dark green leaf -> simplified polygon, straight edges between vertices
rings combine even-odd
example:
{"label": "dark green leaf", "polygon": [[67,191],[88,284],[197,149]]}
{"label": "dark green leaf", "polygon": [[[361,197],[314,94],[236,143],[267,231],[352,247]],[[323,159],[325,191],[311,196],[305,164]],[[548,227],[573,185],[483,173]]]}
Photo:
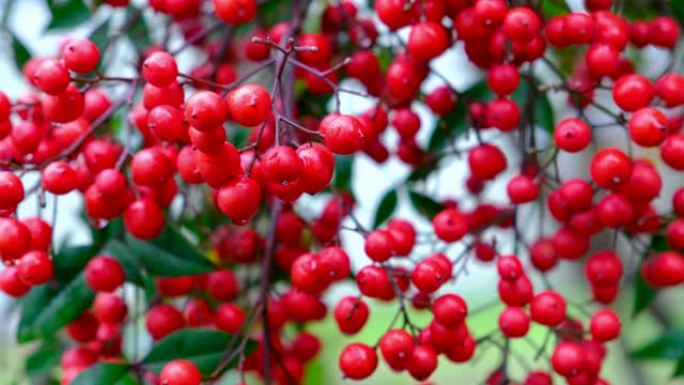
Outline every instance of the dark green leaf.
{"label": "dark green leaf", "polygon": [[132,45],[138,49],[142,49],[152,44],[149,28],[141,10],[137,9],[134,7],[128,7],[126,15],[127,24],[131,26],[125,31]]}
{"label": "dark green leaf", "polygon": [[483,101],[492,98],[493,94],[487,83],[483,80],[476,83],[461,93],[467,98],[471,100]]}
{"label": "dark green leaf", "polygon": [[428,151],[432,153],[436,153],[445,148],[448,143],[456,139],[456,137],[465,132],[467,126],[465,118],[466,116],[466,108],[465,103],[457,103],[456,107],[453,112],[438,120],[428,143]]}
{"label": "dark green leaf", "polygon": [[67,283],[61,284],[49,283],[35,287],[22,299],[21,314],[18,330],[18,341],[22,343],[49,336],[63,327],[79,316],[90,307],[94,297],[94,292],[86,285],[83,272]]}
{"label": "dark green leaf", "polygon": [[150,241],[143,241],[135,238],[129,234],[126,234],[126,244],[140,265],[142,265],[149,274],[161,276],[180,276],[198,274],[212,271],[215,267],[187,238],[168,223],[161,235]]}
{"label": "dark green leaf", "polygon": [[127,385],[136,383],[130,375],[130,365],[126,364],[97,364],[82,372],[70,385]]}
{"label": "dark green leaf", "polygon": [[[240,341],[235,342],[232,335],[220,331],[208,329],[189,328],[171,334],[157,343],[143,361],[145,368],[158,373],[167,362],[176,359],[185,359],[194,363],[203,374],[207,375],[216,370],[230,352],[226,350],[232,344],[234,349],[238,346]],[[255,341],[249,340],[245,347],[245,355],[250,354],[256,346]],[[237,359],[227,365],[225,369],[233,368],[237,363]]]}
{"label": "dark green leaf", "polygon": [[680,357],[677,361],[675,368],[673,372],[673,377],[675,378],[679,377],[684,376],[684,357]]}
{"label": "dark green leaf", "polygon": [[650,306],[657,296],[658,292],[657,290],[649,286],[644,280],[640,274],[638,274],[635,280],[635,284],[634,290],[635,290],[633,302],[633,316],[637,315],[642,311]]}
{"label": "dark green leaf", "polygon": [[109,35],[110,25],[110,19],[107,19],[103,22],[90,34],[89,39],[94,43],[101,49],[107,44]]}
{"label": "dark green leaf", "polygon": [[57,280],[61,282],[66,282],[70,281],[80,273],[93,256],[97,253],[97,249],[91,245],[86,245],[82,246],[63,246],[53,258],[54,269]]}
{"label": "dark green leaf", "polygon": [[551,104],[546,94],[540,94],[536,96],[534,107],[534,115],[535,123],[539,125],[545,129],[548,133],[553,134],[555,127],[555,123],[554,112]]}
{"label": "dark green leaf", "polygon": [[443,206],[439,202],[428,196],[417,192],[410,189],[409,194],[409,198],[412,204],[417,211],[428,218],[431,219],[438,213],[442,210]]}
{"label": "dark green leaf", "polygon": [[381,200],[376,210],[373,224],[373,228],[377,228],[382,224],[392,215],[396,208],[397,204],[398,196],[396,191],[397,190],[393,188],[385,194],[385,195]]}
{"label": "dark green leaf", "polygon": [[125,272],[126,278],[129,281],[141,287],[145,286],[144,278],[141,272],[141,268],[138,263],[131,250],[123,243],[117,240],[112,240],[104,247],[104,253],[105,253],[114,257],[120,262]]}
{"label": "dark green leaf", "polygon": [[351,185],[353,165],[354,156],[336,156],[335,161],[335,172],[334,176],[333,185],[337,190],[351,191]]}
{"label": "dark green leaf", "polygon": [[27,374],[33,376],[42,374],[55,367],[60,361],[62,351],[57,344],[45,343],[26,360],[25,369]]}
{"label": "dark green leaf", "polygon": [[[563,7],[558,3],[553,1],[542,1],[542,11],[545,17],[548,18],[564,15],[568,13],[567,6]],[[565,5],[565,3],[563,0],[562,4]]]}
{"label": "dark green leaf", "polygon": [[73,27],[81,24],[89,19],[91,15],[90,9],[86,6],[82,0],[47,0],[47,4],[49,8],[52,17],[47,29],[50,30]]}
{"label": "dark green leaf", "polygon": [[416,168],[411,172],[407,178],[408,183],[414,182],[425,179],[427,177],[436,169],[438,161],[437,160],[429,164],[422,165]]}
{"label": "dark green leaf", "polygon": [[[658,290],[651,287],[646,283],[640,274],[638,274],[635,280],[634,289],[635,291],[633,301],[632,312],[633,316],[637,315],[642,311],[650,306],[657,296]],[[658,235],[653,237],[648,250],[659,251],[664,251],[669,249],[666,238],[663,236]],[[648,253],[642,257],[648,256]]]}
{"label": "dark green leaf", "polygon": [[665,333],[654,340],[631,353],[631,357],[642,359],[678,359],[684,357],[684,331],[671,331]]}
{"label": "dark green leaf", "polygon": [[120,238],[124,233],[125,230],[123,222],[120,218],[118,218],[108,222],[106,226],[102,228],[98,228],[90,227],[91,233],[95,246],[95,247],[102,248],[106,244],[112,239]]}
{"label": "dark green leaf", "polygon": [[15,35],[11,35],[14,61],[20,72],[24,64],[33,56],[29,50],[21,40]]}
{"label": "dark green leaf", "polygon": [[684,2],[678,0],[674,0],[670,2],[670,5],[672,9],[674,15],[680,23],[680,24],[684,24]]}

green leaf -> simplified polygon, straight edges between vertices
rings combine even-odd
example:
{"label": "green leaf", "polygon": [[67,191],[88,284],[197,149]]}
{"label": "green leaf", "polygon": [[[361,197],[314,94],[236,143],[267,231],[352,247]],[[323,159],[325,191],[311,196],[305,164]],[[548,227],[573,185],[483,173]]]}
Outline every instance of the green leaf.
{"label": "green leaf", "polygon": [[55,344],[45,343],[26,360],[25,369],[26,373],[31,376],[40,375],[50,370],[59,364],[62,353],[62,350]]}
{"label": "green leaf", "polygon": [[416,210],[427,218],[432,219],[436,214],[440,212],[443,208],[442,204],[430,197],[412,190],[409,190],[409,198],[413,206]]}
{"label": "green leaf", "polygon": [[110,25],[110,19],[108,18],[100,24],[97,28],[93,30],[89,36],[89,39],[101,49],[107,44],[109,35]]}
{"label": "green leaf", "polygon": [[554,112],[551,104],[546,93],[542,94],[536,95],[534,106],[534,115],[535,123],[543,127],[548,133],[553,134],[555,127],[555,123]]}
{"label": "green leaf", "polygon": [[396,189],[392,188],[391,190],[387,192],[380,202],[378,206],[375,214],[375,218],[373,224],[373,228],[377,228],[382,224],[392,215],[396,208],[398,199],[398,195]]}
{"label": "green leaf", "polygon": [[[239,345],[239,341],[232,341],[233,336],[227,333],[210,329],[190,328],[178,331],[166,337],[156,344],[142,362],[147,369],[158,373],[166,363],[175,359],[185,359],[193,362],[204,375],[210,374],[217,369],[230,352],[226,349],[232,344],[235,349]],[[249,355],[256,347],[256,343],[250,339],[245,346],[245,355]],[[224,369],[235,367],[238,362],[237,358]],[[239,336],[235,338],[243,338]]]}
{"label": "green leaf", "polygon": [[670,331],[661,335],[653,341],[632,352],[631,356],[635,358],[644,359],[679,359],[684,357],[684,331]]}
{"label": "green leaf", "polygon": [[59,282],[66,282],[70,281],[80,273],[93,256],[97,253],[97,249],[91,245],[85,245],[81,246],[64,246],[53,256],[53,261],[55,276]]}
{"label": "green leaf", "polygon": [[[632,315],[635,316],[645,309],[648,308],[658,295],[659,291],[649,286],[644,280],[641,274],[637,274],[634,286],[635,293],[634,294],[632,310]],[[656,251],[663,251],[668,250],[668,246],[666,238],[663,236],[658,235],[653,237],[646,255],[642,257],[646,257],[651,250]]]}
{"label": "green leaf", "polygon": [[126,20],[135,20],[129,23],[131,27],[126,30],[126,34],[133,45],[136,49],[142,49],[152,44],[149,28],[141,10],[137,9],[134,7],[127,7]]}
{"label": "green leaf", "polygon": [[675,368],[672,375],[673,378],[676,378],[684,376],[684,357],[681,357],[677,360]]}
{"label": "green leaf", "polygon": [[169,277],[199,274],[212,271],[215,267],[187,238],[168,223],[161,235],[150,241],[143,241],[135,238],[129,234],[126,234],[126,243],[133,255],[149,274]]}
{"label": "green leaf", "polygon": [[104,247],[104,253],[115,257],[121,264],[124,270],[127,280],[141,287],[145,286],[144,276],[141,272],[141,268],[131,250],[123,243],[117,240],[112,240]]}
{"label": "green leaf", "polygon": [[136,384],[136,381],[130,376],[130,365],[126,364],[97,364],[82,372],[70,385],[129,385]]}
{"label": "green leaf", "polygon": [[458,136],[465,132],[467,127],[465,118],[466,116],[466,108],[465,103],[461,103],[459,102],[451,113],[446,116],[439,119],[428,142],[428,151],[432,153],[438,152],[446,147],[450,140],[454,140]]}
{"label": "green leaf", "polygon": [[[535,90],[530,89],[530,84],[526,82],[524,86],[520,86],[512,96],[512,98],[520,108],[521,114],[525,114],[526,104],[529,97],[534,97],[534,104],[531,106],[533,114],[532,118],[534,124],[543,127],[547,132],[552,134],[555,128],[555,122],[554,111],[546,93],[540,93]],[[540,83],[539,81],[533,79],[532,84],[533,87],[537,87]]]}
{"label": "green leaf", "polygon": [[632,315],[635,316],[645,309],[649,307],[650,305],[655,299],[657,297],[658,291],[647,284],[642,277],[641,274],[637,274],[635,279],[634,290],[635,290],[633,302],[633,308]]}
{"label": "green leaf", "polygon": [[50,336],[79,316],[91,306],[95,293],[86,285],[83,272],[67,283],[62,284],[54,283],[49,283],[35,287],[22,299],[21,316],[19,323],[17,340],[23,343]]}
{"label": "green leaf", "polygon": [[89,19],[91,15],[91,11],[82,0],[47,0],[47,4],[49,8],[52,17],[47,29],[50,30],[73,27],[81,24]]}
{"label": "green leaf", "polygon": [[[561,6],[557,3],[552,1],[542,1],[542,11],[545,17],[548,18],[564,15],[568,13],[567,4],[565,8]],[[565,5],[565,2],[560,2]]]}
{"label": "green leaf", "polygon": [[353,170],[353,164],[354,156],[335,156],[335,171],[334,175],[333,186],[338,190],[351,191],[351,185]]}
{"label": "green leaf", "polygon": [[462,95],[471,100],[475,100],[482,101],[486,99],[490,99],[493,97],[493,93],[487,84],[485,79],[474,84],[466,90],[462,92]]}
{"label": "green leaf", "polygon": [[674,1],[674,0],[670,2],[670,6],[672,10],[673,14],[681,24],[684,24],[684,2],[680,1]]}
{"label": "green leaf", "polygon": [[11,41],[13,53],[15,65],[16,65],[19,71],[21,71],[24,65],[27,61],[31,59],[32,55],[30,51],[20,39],[16,36],[12,34],[11,37],[12,43]]}

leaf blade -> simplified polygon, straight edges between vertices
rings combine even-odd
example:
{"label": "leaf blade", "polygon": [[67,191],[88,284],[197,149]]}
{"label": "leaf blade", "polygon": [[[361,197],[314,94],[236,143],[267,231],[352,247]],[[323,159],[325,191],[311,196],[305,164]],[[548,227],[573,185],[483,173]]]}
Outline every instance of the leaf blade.
{"label": "leaf blade", "polygon": [[373,228],[377,228],[387,220],[394,212],[397,206],[398,199],[398,195],[395,189],[391,189],[384,195],[379,204],[376,210],[373,224]]}

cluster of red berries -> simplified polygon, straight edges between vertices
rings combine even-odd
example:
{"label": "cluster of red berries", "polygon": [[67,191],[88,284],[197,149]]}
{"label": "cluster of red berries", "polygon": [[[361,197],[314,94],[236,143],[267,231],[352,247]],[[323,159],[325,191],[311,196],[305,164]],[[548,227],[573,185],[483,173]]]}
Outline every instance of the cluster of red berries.
{"label": "cluster of red berries", "polygon": [[[37,217],[18,219],[17,206],[31,195],[82,193],[86,215],[96,228],[120,218],[126,231],[140,242],[156,240],[175,219],[204,222],[203,213],[211,217],[212,228],[198,234],[203,251],[216,252],[216,269],[202,274],[154,278],[154,297],[148,301],[144,326],[155,342],[187,327],[212,328],[257,342],[254,352],[237,351],[239,374],[254,373],[269,383],[300,384],[307,364],[321,351],[320,339],[306,330],[307,323],[324,319],[329,312],[325,295],[334,283],[353,280],[359,294],[341,297],[330,312],[343,335],[360,333],[369,319],[371,301],[398,301],[397,317],[375,343],[353,342],[342,349],[338,363],[344,377],[358,381],[374,374],[380,358],[395,372],[405,371],[417,381],[426,381],[437,368],[440,354],[455,364],[471,361],[481,344],[526,337],[533,322],[546,328],[558,341],[549,357],[550,369],[572,385],[607,385],[601,374],[607,343],[621,336],[621,318],[607,306],[617,299],[626,275],[622,257],[606,246],[590,252],[592,239],[604,229],[631,238],[664,236],[670,250],[648,253],[640,268],[641,278],[655,289],[684,284],[684,188],[673,194],[671,214],[653,205],[664,189],[661,169],[650,160],[632,156],[631,146],[656,147],[665,166],[684,171],[684,135],[676,108],[684,106],[684,76],[671,70],[652,79],[637,73],[626,48],[656,47],[671,51],[680,39],[680,27],[671,17],[629,21],[613,11],[612,0],[585,0],[586,11],[549,17],[529,6],[512,6],[506,0],[376,0],[373,7],[382,27],[352,1],[342,0],[324,6],[317,32],[301,32],[307,9],[295,9],[292,20],[264,25],[256,0],[149,0],[149,8],[179,27],[186,44],[174,51],[165,43],[145,48],[133,78],[108,76],[99,65],[106,53],[88,39],[66,39],[57,56],[32,58],[22,70],[34,90],[13,100],[0,91],[0,230],[0,289],[12,297],[25,296],[33,286],[51,282],[59,265],[53,264],[52,225]],[[478,142],[464,151],[469,174],[464,187],[476,200],[475,208],[455,201],[438,202],[426,235],[412,221],[392,217],[369,230],[354,217],[355,200],[348,186],[330,186],[341,158],[362,152],[380,164],[394,156],[417,172],[438,170],[444,157],[461,154],[451,136],[452,153],[428,149],[417,137],[424,124],[414,106],[419,100],[440,120],[435,132],[454,119],[466,119]],[[61,355],[62,384],[69,384],[94,363],[122,360],[123,326],[134,321],[122,294],[128,273],[120,259],[99,253],[84,266],[84,280],[95,295],[92,305],[64,328],[75,345]],[[446,289],[466,267],[467,256],[496,265],[498,300],[502,306],[496,331],[479,339],[469,328],[474,312],[463,297]],[[588,255],[583,267],[595,307],[585,321],[569,315],[570,301],[546,280],[543,290],[534,286],[532,274],[544,275],[564,261],[578,261]],[[557,154],[587,152],[600,125],[590,122],[584,110],[594,107],[627,133],[630,151],[611,146],[593,151],[586,178],[560,178]],[[484,71],[485,96],[462,93],[446,83],[423,93],[426,78],[440,75],[433,60],[461,44],[469,60]],[[551,151],[536,148],[533,99],[549,92],[565,92],[577,115],[559,120],[550,131]],[[201,372],[194,363],[179,356],[156,374],[137,366],[150,384],[198,385],[215,374]],[[483,192],[514,166],[503,149],[488,139],[492,131],[521,139],[522,164],[506,182],[507,204],[490,203]],[[378,103],[358,116],[340,113],[339,93],[361,93],[342,87],[341,76],[357,80]],[[528,241],[519,228],[523,218],[518,208],[527,204],[541,206],[560,226]],[[356,270],[339,239],[342,229],[363,235],[366,262]],[[247,37],[217,40],[203,18],[212,18],[232,29],[249,25]],[[194,215],[185,207],[178,217],[172,204],[181,195],[187,204],[190,188],[205,192]],[[185,71],[176,55],[190,45],[209,56]],[[102,131],[119,110],[125,110],[126,140]],[[558,84],[538,84],[531,63],[545,63],[558,78]],[[552,371],[534,370],[516,384],[552,385]],[[513,384],[506,369],[508,341],[503,364],[488,376],[487,385]],[[319,214],[297,204],[304,193],[328,199]],[[555,66],[550,53],[570,55],[577,64],[567,75]],[[516,252],[505,251],[493,234],[515,233]],[[20,174],[39,171],[40,183],[25,190]],[[431,319],[422,326],[411,321],[410,311],[430,311]],[[271,89],[251,77],[268,69],[274,73]],[[335,111],[311,109],[312,100],[336,101]],[[115,99],[106,84],[119,84],[127,91]],[[395,147],[383,137],[388,126],[399,136]],[[515,94],[525,86],[530,99],[523,105]],[[389,63],[381,63],[380,50],[394,52]],[[613,98],[613,108],[602,105],[601,92]],[[129,7],[128,0],[109,0],[111,7]],[[424,244],[445,246],[424,253]],[[453,245],[465,250],[456,258]],[[235,133],[247,134],[243,144]],[[139,148],[130,138],[141,137]],[[249,280],[258,269],[258,281]]]}

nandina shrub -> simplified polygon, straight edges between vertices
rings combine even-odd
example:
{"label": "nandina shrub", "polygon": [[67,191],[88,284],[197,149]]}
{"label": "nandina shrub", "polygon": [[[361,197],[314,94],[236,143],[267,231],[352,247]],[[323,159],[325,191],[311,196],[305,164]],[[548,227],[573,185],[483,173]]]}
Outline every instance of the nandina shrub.
{"label": "nandina shrub", "polygon": [[[436,370],[448,372],[495,351],[464,383],[547,385],[558,383],[584,385],[625,384],[625,375],[603,366],[624,342],[633,316],[647,310],[663,323],[650,334],[677,327],[670,311],[655,299],[660,291],[684,284],[684,188],[672,182],[684,168],[684,78],[676,55],[684,9],[681,2],[585,0],[581,9],[564,1],[446,0],[378,0],[365,4],[348,0],[102,0],[47,1],[51,19],[48,31],[63,30],[60,47],[33,57],[20,39],[22,24],[12,23],[19,2],[7,1],[2,24],[19,71],[29,90],[19,95],[4,87],[0,97],[0,291],[19,300],[18,343],[34,343],[24,365],[30,383],[170,385],[230,384],[328,384],[363,380],[384,384],[379,366],[400,374],[390,383],[429,383]],[[653,342],[631,353],[635,357],[677,360],[675,375],[684,374],[683,334],[667,330]],[[61,243],[65,213],[57,208],[66,199],[81,201],[90,244]],[[453,82],[464,68],[454,64],[457,54],[472,63],[473,83]],[[350,338],[344,342],[317,335],[322,322]],[[380,187],[387,192],[375,203],[358,185]],[[334,363],[321,363],[322,349],[338,354]],[[372,173],[370,162],[402,172]],[[25,216],[26,207],[37,200],[39,215]],[[665,382],[636,373],[638,384]],[[462,177],[445,180],[440,174],[454,171]]]}

